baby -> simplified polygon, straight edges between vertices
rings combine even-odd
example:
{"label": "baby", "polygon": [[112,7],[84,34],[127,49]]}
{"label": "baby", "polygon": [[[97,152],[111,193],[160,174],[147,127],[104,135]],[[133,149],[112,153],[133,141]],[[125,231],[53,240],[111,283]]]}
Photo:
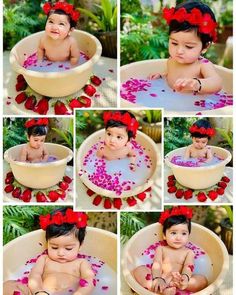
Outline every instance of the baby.
{"label": "baby", "polygon": [[98,157],[102,157],[108,160],[114,160],[127,157],[131,158],[129,167],[133,172],[136,168],[136,155],[133,147],[130,141],[131,138],[135,138],[138,127],[138,123],[133,114],[127,111],[116,111],[114,112],[108,111],[104,113],[103,117],[106,131],[105,132],[105,136],[104,143],[98,148],[97,155]]}
{"label": "baby", "polygon": [[185,159],[194,158],[198,158],[205,159],[208,161],[212,160],[213,156],[212,153],[211,148],[207,146],[208,140],[215,134],[215,130],[213,129],[208,121],[203,119],[199,119],[201,120],[196,121],[190,128],[189,130],[191,134],[192,140],[193,143],[186,148],[185,155],[184,154]]}
{"label": "baby", "polygon": [[91,294],[94,287],[93,283],[94,273],[89,263],[84,259],[77,258],[80,246],[83,242],[86,233],[87,217],[86,213],[76,212],[69,208],[56,209],[51,215],[40,216],[40,225],[42,229],[46,231],[47,250],[47,254],[41,255],[37,260],[29,275],[28,286],[27,286],[15,281],[8,281],[4,283],[4,295],[11,295],[16,294],[27,295],[31,294],[36,295],[64,295],[68,294],[79,295],[87,295]]}
{"label": "baby", "polygon": [[169,86],[176,91],[181,92],[191,92],[203,94],[211,94],[220,91],[222,88],[222,81],[215,69],[213,64],[201,56],[203,54],[208,50],[212,43],[216,41],[216,30],[217,24],[212,10],[206,5],[199,1],[187,1],[169,9],[164,7],[163,16],[169,26],[169,54],[170,56],[167,62],[167,73],[157,73],[149,75],[149,79],[157,79],[165,76]]}
{"label": "baby", "polygon": [[44,57],[50,61],[57,62],[61,62],[65,61],[70,60],[71,65],[76,65],[79,60],[80,53],[76,39],[69,35],[74,29],[79,18],[79,12],[74,9],[73,5],[66,2],[61,2],[59,1],[52,5],[50,2],[44,3],[43,9],[47,17],[46,25],[45,29],[45,33],[40,40],[38,48],[37,53],[38,60],[42,61]]}
{"label": "baby", "polygon": [[49,155],[47,150],[44,145],[45,140],[48,130],[48,119],[46,118],[43,118],[39,119],[32,119],[28,120],[25,124],[25,126],[27,129],[27,135],[28,143],[21,149],[20,154],[19,161],[26,162],[34,163],[43,162],[47,162]]}
{"label": "baby", "polygon": [[[140,285],[156,294],[171,295],[176,295],[177,289],[184,290],[191,292],[197,292],[205,288],[208,283],[206,278],[202,275],[197,275],[193,274],[194,268],[194,252],[185,246],[188,242],[191,229],[192,210],[184,206],[179,206],[168,209],[161,213],[159,221],[163,226],[163,236],[167,246],[159,246],[156,251],[153,263],[151,270],[145,266],[139,266],[134,271],[134,276]],[[152,278],[151,280],[147,280],[148,276]]]}

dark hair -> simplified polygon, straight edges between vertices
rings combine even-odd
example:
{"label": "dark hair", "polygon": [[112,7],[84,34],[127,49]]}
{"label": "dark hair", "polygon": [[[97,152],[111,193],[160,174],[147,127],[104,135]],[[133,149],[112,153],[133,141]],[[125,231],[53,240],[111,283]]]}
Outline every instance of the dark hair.
{"label": "dark hair", "polygon": [[40,136],[47,135],[48,130],[47,126],[43,125],[37,125],[35,126],[34,126],[27,128],[27,131],[28,137],[33,136]]}
{"label": "dark hair", "polygon": [[49,13],[47,17],[46,23],[50,15],[55,14],[62,15],[66,15],[70,24],[70,28],[75,28],[76,26],[76,24],[77,22],[73,20],[72,19],[66,12],[60,9],[55,9],[57,10],[52,9]]}
{"label": "dark hair", "polygon": [[[211,125],[208,120],[202,119],[201,119],[197,121],[192,125],[196,125],[199,128],[203,127],[205,129],[212,128]],[[206,138],[210,139],[212,137],[206,134],[203,134],[199,132],[193,132],[192,134],[191,132],[191,137],[202,138]]]}
{"label": "dark hair", "polygon": [[[127,126],[121,122],[120,121],[108,120],[105,126],[105,129],[110,128],[116,127],[120,128],[118,127],[124,128],[125,126],[126,130],[127,130]],[[131,116],[129,117],[136,119],[134,115],[131,113],[127,111],[119,110],[121,111],[117,111],[123,115],[127,113]],[[131,131],[127,131],[127,132],[128,136],[128,140],[129,140],[134,137],[134,133]]]}
{"label": "dark hair", "polygon": [[[65,235],[74,234],[74,235],[78,240],[80,242],[80,246],[83,242],[85,237],[86,231],[86,227],[84,228],[78,228],[73,224],[68,223],[64,223],[60,225],[52,224],[46,227],[46,241],[47,241],[52,238],[54,238]],[[51,213],[52,216],[58,212],[61,212],[64,216],[67,209],[67,207],[65,208],[57,209]]]}
{"label": "dark hair", "polygon": [[188,230],[190,235],[191,231],[191,220],[185,217],[187,216],[183,215],[173,215],[175,216],[170,216],[170,217],[166,219],[163,225],[163,234],[166,234],[166,230],[170,228],[171,226],[181,224],[187,224]]}
{"label": "dark hair", "polygon": [[[180,23],[176,20],[172,20],[169,25],[169,35],[173,32],[187,31],[191,31],[193,30],[196,32],[202,43],[202,49],[206,48],[207,47],[209,43],[213,41],[213,37],[208,34],[201,33],[198,31],[198,27],[197,25],[193,25],[186,21]],[[175,11],[179,10],[181,8],[185,8],[188,13],[190,13],[193,8],[197,8],[198,9],[204,14],[208,13],[215,22],[216,22],[215,16],[213,12],[209,7],[209,6],[205,4],[200,1],[194,1],[190,0],[179,4],[175,7]]]}

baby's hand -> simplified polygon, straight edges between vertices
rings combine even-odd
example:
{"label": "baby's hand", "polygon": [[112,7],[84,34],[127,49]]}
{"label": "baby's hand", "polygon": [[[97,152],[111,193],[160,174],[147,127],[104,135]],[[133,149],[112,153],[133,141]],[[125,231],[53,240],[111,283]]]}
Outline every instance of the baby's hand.
{"label": "baby's hand", "polygon": [[160,292],[161,294],[163,291],[167,286],[166,281],[160,277],[161,278],[155,278],[157,279],[153,280],[152,285],[152,291],[157,294]]}
{"label": "baby's hand", "polygon": [[135,170],[136,172],[136,165],[134,163],[130,163],[129,166],[130,170],[134,172]]}
{"label": "baby's hand", "polygon": [[196,79],[192,79],[185,78],[181,79],[177,79],[173,86],[174,90],[179,91],[177,92],[186,91],[198,91],[199,89],[199,83]]}
{"label": "baby's hand", "polygon": [[149,80],[153,80],[162,78],[162,75],[159,73],[155,73],[157,74],[150,74],[148,77]]}

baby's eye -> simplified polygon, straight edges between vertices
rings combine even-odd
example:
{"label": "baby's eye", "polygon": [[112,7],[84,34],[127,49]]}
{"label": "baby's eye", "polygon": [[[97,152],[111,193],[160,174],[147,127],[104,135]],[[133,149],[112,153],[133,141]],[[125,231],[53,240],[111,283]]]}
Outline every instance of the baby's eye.
{"label": "baby's eye", "polygon": [[56,247],[50,247],[54,250],[59,249]]}
{"label": "baby's eye", "polygon": [[111,136],[111,133],[109,132],[106,133],[108,134],[106,135]]}
{"label": "baby's eye", "polygon": [[53,23],[53,21],[51,20],[48,21],[49,23]]}
{"label": "baby's eye", "polygon": [[59,25],[64,26],[66,24],[63,23],[59,23]]}
{"label": "baby's eye", "polygon": [[179,44],[175,42],[170,43],[175,46],[177,46]]}
{"label": "baby's eye", "polygon": [[70,251],[74,248],[64,248],[68,251]]}
{"label": "baby's eye", "polygon": [[183,233],[184,236],[188,234],[187,233]]}
{"label": "baby's eye", "polygon": [[176,235],[176,232],[171,232],[172,235]]}
{"label": "baby's eye", "polygon": [[121,136],[117,136],[118,139],[122,139],[122,137]]}
{"label": "baby's eye", "polygon": [[194,47],[186,45],[186,48],[191,49],[195,48]]}

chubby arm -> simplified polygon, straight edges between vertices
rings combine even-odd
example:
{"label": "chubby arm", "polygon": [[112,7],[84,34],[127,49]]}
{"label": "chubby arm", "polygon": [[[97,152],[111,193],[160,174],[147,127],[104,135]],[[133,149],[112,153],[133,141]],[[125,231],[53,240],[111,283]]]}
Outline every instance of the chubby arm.
{"label": "chubby arm", "polygon": [[190,279],[192,275],[194,267],[194,254],[192,250],[188,250],[188,252],[186,256],[182,270],[182,276],[184,275],[185,277],[185,275]]}
{"label": "chubby arm", "polygon": [[46,148],[44,146],[43,151],[43,156],[42,160],[43,162],[47,162],[49,155],[49,154]]}
{"label": "chubby arm", "polygon": [[102,158],[104,155],[104,145],[103,145],[99,146],[99,147],[96,154],[97,157]]}
{"label": "chubby arm", "polygon": [[24,162],[28,161],[27,160],[27,145],[23,147],[20,152],[19,161]]}
{"label": "chubby arm", "polygon": [[71,38],[71,45],[70,60],[71,65],[76,65],[78,62],[80,57],[80,53],[79,48],[77,42],[74,38]]}
{"label": "chubby arm", "polygon": [[152,291],[155,293],[162,292],[167,286],[165,279],[165,278],[162,277],[162,269],[163,251],[163,247],[161,246],[159,246],[156,251],[153,263],[151,273],[152,271]]}
{"label": "chubby arm", "polygon": [[41,38],[39,42],[39,44],[37,50],[37,58],[40,62],[41,61],[44,59],[44,51],[45,51],[43,43],[43,39]]}
{"label": "chubby arm", "polygon": [[214,66],[211,62],[207,62],[209,63],[202,63],[201,66],[201,73],[203,77],[202,79],[198,79],[201,81],[202,87],[200,92],[198,92],[202,94],[209,93],[214,93],[220,91],[222,88],[222,80],[220,76],[218,75]]}
{"label": "chubby arm", "polygon": [[184,159],[186,159],[186,160],[190,158],[191,156],[191,145],[187,147],[184,154]]}
{"label": "chubby arm", "polygon": [[130,158],[130,169],[133,171],[137,170],[136,169],[136,154],[134,150],[132,148],[131,143],[129,146],[129,151],[128,155]]}
{"label": "chubby arm", "polygon": [[207,147],[207,150],[206,155],[207,161],[211,161],[213,157],[212,151],[210,147]]}
{"label": "chubby arm", "polygon": [[85,260],[83,260],[80,265],[80,280],[84,280],[83,281],[84,284],[80,283],[78,289],[72,294],[75,295],[90,295],[94,289],[93,280],[95,276],[90,264]]}
{"label": "chubby arm", "polygon": [[42,277],[46,260],[47,255],[43,255],[39,257],[35,265],[32,269],[29,276],[28,286],[33,295],[34,294],[37,292],[42,291],[48,291],[44,289],[43,284]]}

